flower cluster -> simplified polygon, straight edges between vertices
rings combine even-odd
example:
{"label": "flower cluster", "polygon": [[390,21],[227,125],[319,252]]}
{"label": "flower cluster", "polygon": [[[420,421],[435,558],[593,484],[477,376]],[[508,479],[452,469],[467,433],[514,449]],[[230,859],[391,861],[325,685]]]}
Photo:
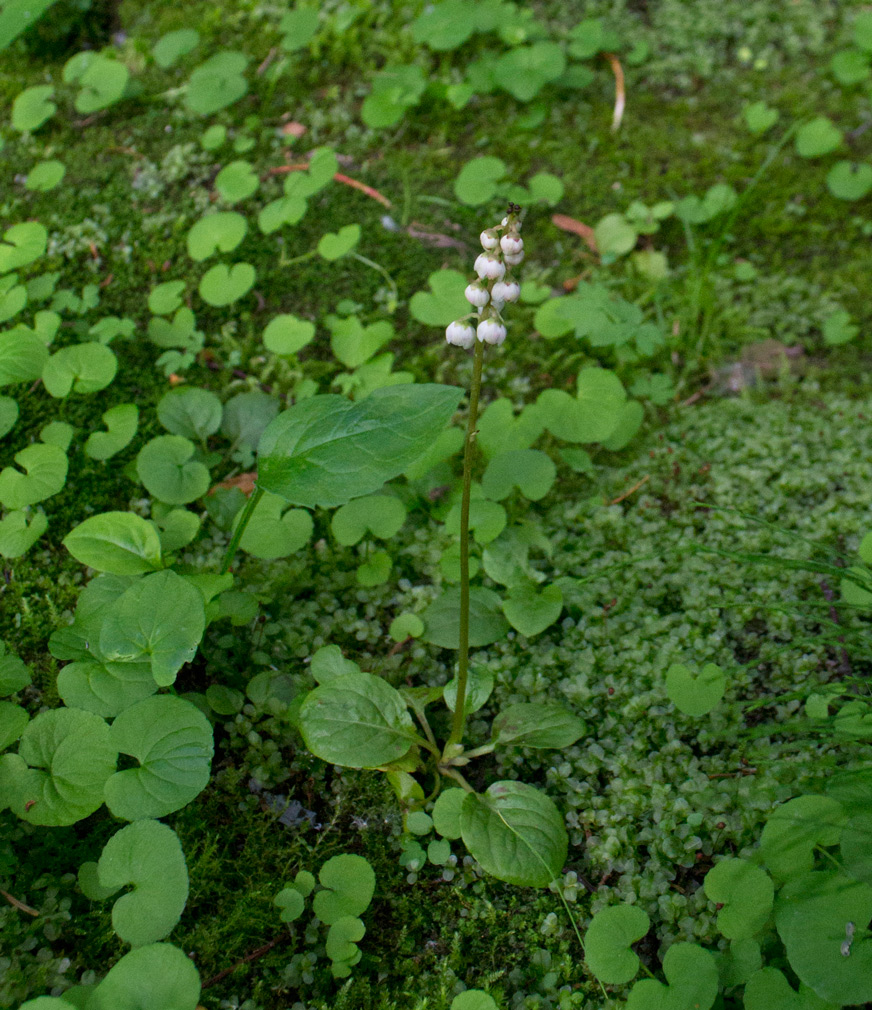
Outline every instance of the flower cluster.
{"label": "flower cluster", "polygon": [[[476,311],[450,324],[446,330],[447,343],[468,349],[473,346],[477,335],[479,341],[496,345],[502,344],[506,336],[506,329],[501,313],[506,303],[517,301],[520,293],[520,284],[511,277],[511,269],[521,263],[524,257],[524,243],[519,234],[521,226],[518,216],[521,208],[511,203],[507,215],[499,225],[482,232],[480,238],[483,251],[476,259],[474,269],[478,277],[465,288],[465,296]],[[479,319],[476,328],[468,320],[473,318]]]}

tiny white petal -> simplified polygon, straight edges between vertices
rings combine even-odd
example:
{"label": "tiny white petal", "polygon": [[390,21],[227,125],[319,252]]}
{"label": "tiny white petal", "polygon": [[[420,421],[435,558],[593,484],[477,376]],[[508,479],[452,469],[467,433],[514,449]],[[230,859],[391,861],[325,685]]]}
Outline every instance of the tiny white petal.
{"label": "tiny white petal", "polygon": [[491,230],[486,230],[481,233],[480,237],[481,245],[486,251],[490,251],[496,249],[499,243],[498,236]]}
{"label": "tiny white petal", "polygon": [[481,308],[488,304],[490,296],[486,288],[479,283],[470,283],[465,290],[465,298],[475,307]]}
{"label": "tiny white petal", "polygon": [[481,279],[493,279],[500,280],[505,274],[506,267],[499,256],[491,253],[482,254],[476,259],[474,267],[476,272]]}
{"label": "tiny white petal", "polygon": [[524,254],[523,250],[515,254],[505,254],[504,259],[506,266],[516,266],[523,262],[524,258]]}
{"label": "tiny white petal", "polygon": [[462,347],[468,349],[474,344],[476,334],[472,325],[461,321],[454,321],[446,328],[446,339],[449,344]]}
{"label": "tiny white petal", "polygon": [[501,345],[506,337],[506,327],[493,319],[486,319],[479,323],[477,330],[477,334],[479,341],[495,345]]}
{"label": "tiny white petal", "polygon": [[511,235],[504,235],[500,240],[500,245],[503,253],[510,255],[515,255],[523,250],[524,245],[523,240],[519,237]]}
{"label": "tiny white petal", "polygon": [[518,300],[520,293],[520,285],[514,281],[500,281],[493,285],[492,294],[492,298],[495,303],[499,301],[504,302],[514,302]]}

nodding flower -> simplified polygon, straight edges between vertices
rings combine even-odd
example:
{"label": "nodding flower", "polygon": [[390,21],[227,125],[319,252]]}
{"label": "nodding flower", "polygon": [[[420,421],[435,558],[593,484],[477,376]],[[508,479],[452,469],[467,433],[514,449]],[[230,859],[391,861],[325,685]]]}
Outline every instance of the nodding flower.
{"label": "nodding flower", "polygon": [[[484,251],[475,259],[474,270],[477,276],[465,288],[465,297],[475,311],[460,319],[454,321],[446,328],[446,339],[449,344],[467,349],[475,345],[476,335],[480,342],[500,346],[506,338],[506,326],[501,314],[506,303],[516,302],[520,295],[520,284],[507,274],[511,267],[519,265],[524,260],[524,243],[519,234],[521,223],[518,217],[521,208],[513,204],[499,225],[483,230],[479,236]],[[479,320],[476,326],[467,321],[475,317]]]}

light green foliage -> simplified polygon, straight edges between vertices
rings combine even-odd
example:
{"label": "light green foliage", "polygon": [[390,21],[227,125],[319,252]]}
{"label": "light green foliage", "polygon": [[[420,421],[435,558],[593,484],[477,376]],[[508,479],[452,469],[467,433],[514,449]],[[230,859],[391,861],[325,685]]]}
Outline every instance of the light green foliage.
{"label": "light green foliage", "polygon": [[273,353],[280,355],[293,355],[311,342],[315,334],[315,325],[309,321],[301,319],[291,314],[283,314],[273,318],[264,330],[263,337],[264,347]]}
{"label": "light green foliage", "polygon": [[[232,211],[225,211],[207,215],[195,223],[188,233],[187,240],[188,253],[195,261],[202,261],[213,255],[218,251],[229,252],[236,248],[245,236],[247,229],[246,219],[239,213]],[[166,308],[159,303],[158,310],[173,311],[174,305],[170,308],[167,299]],[[181,282],[167,282],[177,284]],[[166,290],[162,284],[160,288]]]}
{"label": "light green foliage", "polygon": [[56,445],[46,444],[33,444],[15,454],[14,461],[20,469],[10,466],[0,471],[0,503],[8,510],[21,509],[47,499],[58,493],[63,487],[67,479],[68,461],[65,451]]}
{"label": "light green foliage", "polygon": [[797,131],[795,145],[797,153],[803,158],[816,158],[830,153],[840,147],[842,142],[842,134],[827,117],[820,116],[805,124]]}
{"label": "light green foliage", "polygon": [[359,242],[361,234],[361,228],[358,224],[345,225],[336,233],[328,233],[322,236],[318,243],[317,250],[319,255],[324,259],[331,262],[346,256]]}
{"label": "light green foliage", "polygon": [[195,1010],[200,992],[199,976],[193,963],[182,950],[165,943],[159,943],[141,947],[128,953],[115,964],[96,988],[88,1005],[89,1010],[190,1010]]}
{"label": "light green foliage", "polygon": [[[455,386],[419,385],[378,389],[362,401],[353,404],[339,396],[325,395],[302,401],[280,415],[265,431],[259,445],[260,464],[258,485],[294,504],[305,506],[335,506],[371,492],[401,472],[423,454],[433,434],[445,426],[459,402],[461,393]],[[325,419],[330,417],[330,427],[325,428]]]}
{"label": "light green foliage", "polygon": [[410,299],[409,308],[412,316],[420,322],[433,326],[446,326],[469,310],[469,305],[463,293],[468,282],[464,275],[454,270],[443,270],[432,273],[428,279],[431,292],[418,291]]}
{"label": "light green foliage", "polygon": [[89,659],[83,659],[66,664],[58,674],[57,683],[58,694],[65,704],[73,708],[79,708],[107,718],[114,717],[138,702],[152,695],[158,690],[148,662],[100,662]]}
{"label": "light green foliage", "polygon": [[[148,307],[150,312],[160,315],[164,315],[174,312],[182,306],[182,300],[181,296],[186,287],[185,281],[165,281],[151,289],[148,298]],[[216,239],[216,245],[222,237],[219,235]],[[210,242],[204,242],[204,246],[209,247]],[[201,220],[197,225],[204,227]],[[208,227],[212,226],[213,222]]]}
{"label": "light green foliage", "polygon": [[469,989],[454,997],[452,1001],[450,1010],[497,1010],[497,1005],[493,998],[482,990],[474,989]]}
{"label": "light green foliage", "polygon": [[[487,645],[503,638],[509,627],[502,613],[499,597],[493,591],[480,587],[473,587],[470,592],[469,642],[471,646],[477,647]],[[429,605],[421,616],[425,626],[424,640],[442,648],[457,649],[459,640],[459,623],[458,619],[459,589],[447,590]]]}
{"label": "light green foliage", "polygon": [[768,131],[778,121],[779,115],[778,110],[769,106],[766,102],[761,100],[748,105],[744,110],[743,115],[746,125],[752,134],[760,135]]}
{"label": "light green foliage", "polygon": [[64,546],[79,561],[99,571],[120,575],[136,575],[152,571],[160,567],[161,551],[159,539],[153,525],[133,513],[116,511],[103,513],[86,519],[72,530],[64,540]]}
{"label": "light green foliage", "polygon": [[45,254],[48,238],[47,230],[41,223],[29,221],[10,226],[5,232],[0,247],[0,273],[6,273],[32,263]]}
{"label": "light green foliage", "polygon": [[826,1004],[805,986],[801,985],[798,994],[792,987],[782,972],[773,967],[766,967],[754,973],[748,980],[743,995],[744,1007],[748,1010],[825,1010]]}
{"label": "light green foliage", "polygon": [[334,645],[320,647],[311,659],[310,671],[317,683],[322,684],[339,676],[352,673],[360,673],[360,667],[352,661],[344,659],[338,646]]}
{"label": "light green foliage", "polygon": [[15,129],[24,132],[31,132],[36,130],[52,117],[57,110],[55,103],[51,100],[54,95],[54,88],[49,85],[35,85],[24,90],[16,97],[12,107],[12,124]]}
{"label": "light green foliage", "polygon": [[25,185],[28,190],[44,192],[56,188],[64,178],[66,167],[62,162],[53,159],[37,163],[27,175]]}
{"label": "light green foliage", "polygon": [[139,767],[116,772],[105,784],[106,804],[115,816],[128,820],[162,817],[187,805],[203,790],[208,782],[213,751],[212,730],[205,716],[191,702],[175,697],[163,695],[142,700],[117,716],[111,727],[111,740],[120,753],[129,755],[139,761]]}
{"label": "light green foliage", "polygon": [[285,557],[300,550],[310,541],[313,531],[313,521],[310,514],[304,509],[288,509],[285,500],[279,496],[267,493],[261,498],[243,534],[240,544],[241,549],[259,558],[274,559]]}
{"label": "light green foliage", "polygon": [[389,633],[392,639],[396,642],[403,642],[410,638],[418,638],[423,634],[424,628],[423,622],[417,614],[407,612],[397,616],[391,623],[389,629]]}
{"label": "light green foliage", "polygon": [[550,585],[538,590],[535,584],[514,580],[502,605],[503,612],[513,628],[528,638],[536,636],[556,622],[563,610],[563,593],[558,585]]}
{"label": "light green foliage", "polygon": [[157,415],[161,423],[171,434],[203,442],[211,435],[218,431],[221,424],[223,411],[220,399],[210,391],[194,387],[186,387],[169,391],[157,404]]}
{"label": "light green foliage", "polygon": [[551,488],[556,478],[556,468],[550,457],[538,450],[521,449],[502,453],[491,458],[482,478],[482,490],[488,498],[499,501],[508,497],[514,487],[518,488],[525,497],[532,501],[537,501],[544,497]]}
{"label": "light green foliage", "polygon": [[356,499],[343,506],[334,513],[331,522],[331,529],[338,542],[346,546],[351,546],[358,543],[369,532],[379,539],[390,540],[402,526],[406,518],[406,509],[398,498],[386,495],[372,495],[367,497]]}
{"label": "light green foliage", "polygon": [[567,857],[568,841],[562,817],[552,800],[543,793],[520,781],[493,782],[483,794],[467,793],[461,808],[460,823],[463,840],[470,852],[487,871],[499,879],[522,886],[545,887],[559,874]]}
{"label": "light green foliage", "polygon": [[622,214],[614,213],[606,216],[598,222],[594,229],[594,233],[598,249],[602,255],[616,257],[624,255],[629,252],[635,247],[638,236],[637,232]]}
{"label": "light green foliage", "polygon": [[188,872],[179,840],[173,830],[155,820],[140,820],[121,829],[105,845],[97,865],[97,876],[101,888],[114,892],[126,885],[133,885],[133,890],[118,899],[112,908],[112,922],[115,932],[134,947],[141,947],[164,938],[178,922],[187,900],[188,890]]}
{"label": "light green foliage", "polygon": [[631,981],[639,970],[639,958],[629,946],[646,935],[652,923],[644,910],[635,906],[622,905],[603,908],[595,914],[585,934],[585,960],[588,967],[598,980],[607,984],[618,985]]}
{"label": "light green foliage", "polygon": [[105,461],[125,448],[132,440],[136,433],[138,426],[139,414],[137,406],[131,402],[111,408],[102,415],[102,420],[107,428],[107,432],[92,432],[84,444],[84,451],[89,457],[96,460]]}
{"label": "light green foliage", "polygon": [[225,264],[218,264],[210,268],[201,278],[198,288],[200,296],[210,305],[221,307],[229,305],[243,297],[253,286],[256,276],[255,268],[249,263],[235,263],[229,266]]}
{"label": "light green foliage", "polygon": [[501,159],[490,155],[485,155],[474,159],[463,166],[454,183],[454,193],[460,201],[471,206],[477,206],[486,203],[494,197],[499,182],[506,175],[507,167]]}
{"label": "light green foliage", "polygon": [[776,809],[768,818],[760,839],[760,850],[766,865],[776,878],[788,879],[812,870],[814,857],[814,846],[818,844],[833,845],[837,843],[845,818],[843,809],[836,800],[823,796],[804,796],[789,801]]}
{"label": "light green foliage", "polygon": [[284,14],[279,24],[279,29],[283,34],[281,42],[281,48],[286,51],[291,52],[306,48],[317,33],[319,22],[318,12],[315,8],[296,7]]}
{"label": "light green foliage", "polygon": [[249,61],[245,54],[233,51],[223,51],[214,54],[207,60],[194,69],[189,78],[185,100],[188,110],[194,114],[204,116],[211,115],[235,103],[248,92],[248,83],[243,73]]}
{"label": "light green foliage", "polygon": [[51,396],[58,398],[64,398],[72,392],[83,394],[98,392],[110,384],[116,376],[118,361],[112,350],[103,344],[96,342],[87,342],[63,348],[51,356],[45,364],[42,373],[43,384]]}
{"label": "light green foliage", "polygon": [[180,505],[193,501],[203,496],[209,488],[210,479],[207,467],[194,458],[195,446],[189,439],[179,435],[169,435],[152,438],[139,452],[136,462],[137,475],[151,495],[167,504]]}
{"label": "light green foliage", "polygon": [[709,952],[694,944],[680,943],[670,947],[663,960],[663,971],[668,984],[664,985],[654,979],[644,979],[633,986],[626,1004],[628,1010],[684,1010],[691,1007],[707,1010],[714,1004],[718,989],[718,974],[714,959]]}
{"label": "light green foliage", "polygon": [[502,710],[493,723],[493,738],[496,744],[511,744],[535,748],[560,749],[571,745],[584,734],[586,728],[583,722],[559,705],[542,705],[519,703]]}
{"label": "light green foliage", "polygon": [[85,51],[75,55],[64,65],[63,78],[66,84],[78,84],[80,89],[74,103],[76,111],[84,115],[92,114],[117,103],[123,97],[130,75],[127,66],[119,61],[97,53]]}
{"label": "light green foliage", "polygon": [[837,198],[848,201],[855,201],[864,198],[872,189],[872,168],[869,164],[843,160],[836,163],[829,172],[827,176],[827,187],[832,195]]}
{"label": "light green foliage", "polygon": [[702,716],[711,711],[723,697],[726,687],[726,679],[720,668],[714,664],[707,664],[695,675],[693,671],[683,664],[673,664],[666,672],[665,685],[668,696],[678,710],[689,716]]}
{"label": "light green foliage", "polygon": [[48,350],[38,336],[8,331],[0,335],[0,385],[16,384],[20,382],[33,381],[40,378],[49,356]]}
{"label": "light green foliage", "polygon": [[368,127],[376,129],[394,126],[402,117],[406,109],[417,105],[426,87],[426,81],[422,68],[418,65],[395,65],[386,67],[373,80],[372,92],[365,98],[361,110],[361,118]]}
{"label": "light green foliage", "polygon": [[215,180],[215,188],[225,202],[233,204],[247,199],[255,193],[259,186],[259,180],[250,163],[244,160],[235,160],[221,169]]}
{"label": "light green foliage", "polygon": [[343,318],[331,314],[325,321],[331,332],[331,350],[338,360],[348,368],[356,368],[365,363],[395,335],[393,327],[386,319],[364,326],[356,315]]}
{"label": "light green foliage", "polygon": [[[464,709],[466,713],[475,712],[482,708],[492,694],[494,683],[492,674],[485,668],[479,667],[473,664],[468,671],[468,678],[464,702]],[[458,684],[456,676],[444,686],[442,695],[448,708],[453,712],[456,708]]]}
{"label": "light green foliage", "polygon": [[770,877],[759,867],[745,860],[728,858],[721,861],[707,874],[704,883],[705,892],[709,899],[723,906],[718,913],[717,925],[722,934],[731,939],[747,939],[759,932],[766,923],[772,909],[774,897],[774,886]]}
{"label": "light green foliage", "polygon": [[190,53],[197,47],[200,38],[198,32],[191,28],[184,28],[165,33],[155,44],[152,51],[156,63],[163,69],[167,69],[177,64],[180,59]]}

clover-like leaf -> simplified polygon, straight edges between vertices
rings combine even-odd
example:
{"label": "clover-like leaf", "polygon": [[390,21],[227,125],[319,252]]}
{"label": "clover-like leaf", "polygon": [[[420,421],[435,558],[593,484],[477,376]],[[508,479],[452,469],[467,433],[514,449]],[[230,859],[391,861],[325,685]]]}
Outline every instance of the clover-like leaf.
{"label": "clover-like leaf", "polygon": [[779,111],[771,107],[764,101],[758,101],[744,108],[743,117],[750,132],[755,135],[761,135],[769,130],[777,121],[779,117]]}
{"label": "clover-like leaf", "polygon": [[[234,211],[219,211],[200,218],[190,229],[187,236],[187,247],[189,256],[196,261],[203,261],[218,252],[229,252],[236,248],[245,236],[247,229],[247,221],[242,215]],[[177,284],[183,282],[167,282]]]}
{"label": "clover-like leaf", "polygon": [[[148,298],[148,307],[150,312],[159,315],[166,315],[174,312],[182,306],[182,300],[181,296],[186,286],[185,281],[177,280],[164,282],[155,286],[150,292]],[[210,215],[213,217],[218,215]]]}
{"label": "clover-like leaf", "polygon": [[829,846],[837,844],[846,816],[841,804],[830,796],[808,795],[793,799],[775,809],[768,818],[760,838],[760,850],[767,867],[776,878],[788,879],[811,870],[814,862],[814,850],[817,845]]}
{"label": "clover-like leaf", "polygon": [[762,929],[768,919],[774,903],[774,884],[768,874],[758,866],[743,859],[727,858],[717,863],[706,875],[704,882],[705,893],[709,899],[721,906],[717,919],[718,930],[728,939],[742,939],[749,938]]}
{"label": "clover-like leaf", "polygon": [[459,201],[471,206],[478,206],[486,203],[495,196],[499,183],[507,173],[507,167],[501,159],[491,155],[484,155],[471,160],[462,167],[454,183],[454,191]]}
{"label": "clover-like leaf", "polygon": [[[474,587],[470,590],[469,645],[476,647],[487,645],[504,637],[509,626],[502,612],[499,598],[496,593],[481,587]],[[426,625],[423,640],[444,648],[459,649],[459,620],[460,590],[452,587],[431,603],[420,616]]]}
{"label": "clover-like leaf", "polygon": [[311,8],[296,7],[284,13],[279,25],[279,29],[283,34],[280,44],[281,48],[289,53],[305,48],[317,33],[319,22],[319,10]]}
{"label": "clover-like leaf", "polygon": [[49,358],[42,371],[42,383],[51,396],[64,399],[71,392],[86,394],[96,392],[108,386],[114,380],[119,362],[112,350],[103,344],[95,341],[91,341],[62,348]]}
{"label": "clover-like leaf", "polygon": [[196,1010],[200,993],[199,976],[192,960],[181,950],[169,944],[159,943],[134,949],[118,961],[96,987],[87,1005],[88,1010]]}
{"label": "clover-like leaf", "polygon": [[48,233],[45,227],[37,222],[30,221],[11,226],[6,231],[0,244],[0,275],[30,264],[44,255],[47,247]]}
{"label": "clover-like leaf", "polygon": [[797,132],[795,140],[796,151],[801,157],[808,158],[820,157],[837,149],[842,143],[842,134],[829,118],[820,116],[803,125]]}
{"label": "clover-like leaf", "polygon": [[40,162],[33,167],[28,174],[25,181],[25,186],[28,190],[42,192],[52,190],[60,184],[66,172],[66,167],[62,162],[53,159]]}
{"label": "clover-like leaf", "polygon": [[298,713],[299,728],[309,750],[323,760],[346,767],[375,768],[400,759],[417,740],[411,718],[399,693],[379,677],[366,673],[350,673],[331,679],[307,694]]}
{"label": "clover-like leaf", "polygon": [[344,917],[356,917],[363,913],[371,902],[375,889],[376,878],[372,867],[365,858],[352,854],[342,854],[331,858],[325,862],[318,874],[319,881],[325,889],[316,893],[313,899],[313,912],[324,924],[331,925]]}
{"label": "clover-like leaf", "polygon": [[36,85],[26,89],[17,96],[12,106],[12,127],[21,132],[32,132],[36,130],[52,117],[57,110],[55,103],[51,100],[54,95],[54,88],[49,85]]}
{"label": "clover-like leaf", "polygon": [[525,581],[519,581],[510,586],[508,596],[503,600],[502,609],[511,626],[524,636],[529,638],[539,634],[557,621],[563,609],[563,595],[559,586],[552,584],[540,590],[532,583]]}
{"label": "clover-like leaf", "polygon": [[195,705],[183,699],[165,695],[145,699],[128,708],[114,720],[111,730],[111,740],[120,752],[136,759],[140,766],[116,772],[105,784],[106,804],[114,815],[129,820],[163,817],[189,804],[208,785],[213,748],[212,729],[207,719]]}
{"label": "clover-like leaf", "polygon": [[520,745],[533,748],[562,749],[573,744],[585,733],[587,728],[584,722],[561,706],[556,704],[518,703],[503,709],[493,722],[493,738],[495,743]]}
{"label": "clover-like leaf", "polygon": [[274,317],[266,327],[263,334],[264,346],[273,353],[280,355],[293,355],[311,342],[315,334],[315,325],[309,321],[301,319],[291,314],[283,314]]}
{"label": "clover-like leaf", "polygon": [[408,65],[393,65],[385,67],[374,79],[372,93],[365,98],[361,111],[361,118],[366,125],[374,129],[393,126],[401,119],[406,109],[417,104],[426,89],[428,83],[422,67],[416,63]]}
{"label": "clover-like leaf", "polygon": [[100,887],[117,889],[126,885],[133,885],[133,891],[120,897],[114,904],[112,912],[113,929],[121,938],[135,947],[142,947],[166,936],[179,921],[188,896],[188,875],[184,855],[177,835],[171,828],[155,820],[140,820],[117,831],[105,845],[96,867]]}
{"label": "clover-like leaf", "polygon": [[377,538],[387,540],[395,536],[404,523],[406,516],[406,508],[398,498],[388,495],[372,495],[353,500],[334,512],[331,522],[331,529],[338,542],[345,546],[351,546],[361,541],[368,531]]}
{"label": "clover-like leaf", "polygon": [[186,580],[172,571],[166,570],[146,576],[132,585],[111,607],[100,629],[99,647],[105,658],[115,661],[129,662],[150,661],[155,681],[161,686],[171,686],[182,666],[193,659],[205,629],[205,614],[202,594]]}
{"label": "clover-like leaf", "polygon": [[185,100],[188,110],[197,115],[210,115],[236,102],[247,93],[248,85],[243,73],[248,63],[248,57],[243,53],[231,51],[220,51],[194,69],[188,82],[188,88]]}
{"label": "clover-like leaf", "polygon": [[632,980],[638,972],[640,960],[630,946],[647,934],[651,924],[650,919],[644,910],[634,905],[620,905],[602,908],[593,917],[584,938],[585,946],[585,959],[590,970],[599,981],[611,985],[622,985]]}
{"label": "clover-like leaf", "polygon": [[281,496],[265,493],[255,508],[241,539],[239,548],[256,557],[269,560],[285,557],[302,549],[311,539],[314,527],[310,513],[303,509],[287,509],[287,504]]}
{"label": "clover-like leaf", "polygon": [[623,256],[634,249],[638,239],[638,232],[622,213],[612,213],[602,218],[594,228],[594,233],[597,247],[601,255],[616,257]]}
{"label": "clover-like leaf", "polygon": [[56,495],[63,487],[67,479],[68,461],[65,451],[55,445],[31,444],[14,455],[15,462],[21,470],[9,465],[0,472],[0,502],[8,510],[22,509]]}
{"label": "clover-like leaf", "polygon": [[9,559],[18,557],[26,553],[46,530],[48,526],[48,520],[43,512],[30,513],[20,510],[16,510],[8,513],[0,522],[0,556]]}
{"label": "clover-like leaf", "polygon": [[215,306],[226,306],[240,299],[251,289],[256,278],[255,268],[250,264],[242,262],[233,264],[229,267],[225,264],[218,264],[209,269],[201,279],[198,288],[200,296],[209,304]]}
{"label": "clover-like leaf", "polygon": [[437,431],[442,429],[455,411],[461,394],[458,388],[427,383],[378,389],[354,404],[340,396],[321,395],[299,402],[278,416],[263,433],[259,447],[259,488],[278,494],[293,505],[333,507],[372,492],[403,471],[424,452]]}
{"label": "clover-like leaf", "polygon": [[836,163],[827,175],[827,187],[834,197],[848,201],[857,201],[866,196],[872,189],[872,164],[843,160]]}
{"label": "clover-like leaf", "polygon": [[328,932],[325,945],[326,954],[333,961],[332,970],[333,975],[338,978],[345,977],[350,973],[350,968],[360,959],[361,953],[356,944],[364,935],[366,931],[364,924],[359,918],[343,916],[332,923]]}
{"label": "clover-like leaf", "polygon": [[[76,97],[74,104],[76,111],[84,115],[88,115],[106,108],[118,102],[122,97],[126,89],[130,74],[126,65],[117,60],[94,53],[81,54],[91,57],[81,74],[76,74],[73,78],[80,86],[80,90]],[[68,83],[70,79],[65,69],[64,78]]]}
{"label": "clover-like leaf", "polygon": [[494,76],[497,84],[520,101],[527,102],[534,98],[545,84],[560,77],[566,68],[566,57],[560,45],[552,41],[538,41],[530,45],[521,45],[509,50],[499,57],[494,67]]}
{"label": "clover-like leaf", "polygon": [[467,793],[461,809],[461,828],[463,840],[468,850],[488,873],[500,880],[520,886],[545,887],[560,874],[568,853],[568,839],[562,817],[551,799],[539,790],[522,782],[512,780],[492,783],[484,794]]}
{"label": "clover-like leaf", "polygon": [[149,662],[136,662],[132,663],[112,662],[105,663],[89,660],[79,660],[66,664],[57,676],[57,692],[67,706],[82,709],[107,718],[113,718],[131,706],[155,693],[157,689]]}
{"label": "clover-like leaf", "polygon": [[101,461],[105,461],[125,448],[137,434],[139,415],[138,407],[133,403],[118,404],[103,413],[102,420],[108,430],[104,432],[95,431],[90,434],[84,446],[84,451],[90,458]]}
{"label": "clover-like leaf", "polygon": [[493,456],[489,462],[482,479],[482,489],[487,497],[498,502],[508,496],[514,487],[518,487],[522,494],[530,500],[539,500],[547,494],[554,482],[556,475],[556,468],[552,460],[543,452],[530,449],[508,451]]}
{"label": "clover-like leaf", "polygon": [[726,678],[723,672],[716,664],[708,663],[695,675],[693,671],[683,664],[673,664],[666,672],[666,690],[670,699],[681,712],[690,716],[702,716],[713,710],[723,697],[726,687]]}
{"label": "clover-like leaf", "polygon": [[204,441],[218,430],[221,424],[223,411],[220,399],[211,391],[191,386],[171,390],[157,403],[157,415],[162,425],[173,434],[189,439]]}
{"label": "clover-like leaf", "polygon": [[0,776],[3,781],[4,797],[16,815],[32,824],[55,826],[70,825],[94,812],[102,805],[104,784],[115,769],[117,750],[111,745],[109,728],[103,719],[89,712],[67,708],[59,708],[40,713],[31,720],[21,736],[18,754],[5,756]]}
{"label": "clover-like leaf", "polygon": [[223,167],[215,179],[215,187],[223,199],[229,203],[236,203],[253,195],[259,187],[259,179],[251,164],[244,160],[236,160]]}
{"label": "clover-like leaf", "polygon": [[430,49],[441,52],[453,50],[462,45],[475,32],[476,22],[474,8],[462,0],[443,0],[440,3],[428,6],[416,19],[412,25],[412,33],[415,43],[427,45]]}
{"label": "clover-like leaf", "polygon": [[[781,889],[776,904],[776,927],[785,947],[789,963],[798,978],[822,999],[837,1006],[863,1005],[872,1000],[872,939],[865,928],[872,917],[872,887],[835,871],[828,870],[806,873],[791,880]],[[846,939],[846,925],[852,921],[865,935],[853,936],[848,957],[842,954],[842,946]]]}
{"label": "clover-like leaf", "polygon": [[281,909],[280,917],[283,922],[292,922],[299,918],[302,914],[305,907],[305,903],[303,895],[295,887],[286,887],[273,899],[273,903]]}
{"label": "clover-like leaf", "polygon": [[182,57],[187,55],[195,49],[199,42],[199,35],[197,31],[191,28],[184,28],[165,33],[154,45],[152,50],[155,61],[161,69],[168,69],[176,64]]}
{"label": "clover-like leaf", "polygon": [[318,243],[317,249],[319,256],[328,261],[335,261],[346,255],[358,244],[361,233],[360,225],[356,224],[343,226],[337,233],[328,233],[322,236]]}
{"label": "clover-like leaf", "polygon": [[181,505],[198,499],[208,491],[210,483],[209,471],[204,464],[193,459],[196,447],[189,439],[176,435],[154,437],[139,452],[136,463],[137,474],[149,493],[159,500],[168,504]]}
{"label": "clover-like leaf", "polygon": [[327,645],[318,649],[311,659],[310,666],[310,671],[317,683],[322,684],[343,675],[361,672],[358,664],[344,658],[341,649],[335,645]]}
{"label": "clover-like leaf", "polygon": [[432,292],[416,292],[410,300],[409,309],[413,318],[427,325],[444,327],[469,311],[469,305],[464,294],[468,281],[464,275],[452,269],[435,271],[427,279]]}
{"label": "clover-like leaf", "polygon": [[663,960],[663,970],[668,986],[653,979],[644,979],[633,986],[626,1003],[627,1010],[708,1010],[714,1003],[718,993],[718,972],[715,960],[711,953],[694,944],[686,943],[675,943],[668,950]]}
{"label": "clover-like leaf", "polygon": [[12,330],[0,334],[0,386],[33,381],[40,378],[50,355],[43,341],[37,336]]}
{"label": "clover-like leaf", "polygon": [[331,331],[331,350],[338,360],[347,367],[353,369],[358,367],[366,362],[394,337],[394,328],[388,320],[379,320],[365,327],[357,316],[339,317],[331,314],[326,320],[327,324]]}

